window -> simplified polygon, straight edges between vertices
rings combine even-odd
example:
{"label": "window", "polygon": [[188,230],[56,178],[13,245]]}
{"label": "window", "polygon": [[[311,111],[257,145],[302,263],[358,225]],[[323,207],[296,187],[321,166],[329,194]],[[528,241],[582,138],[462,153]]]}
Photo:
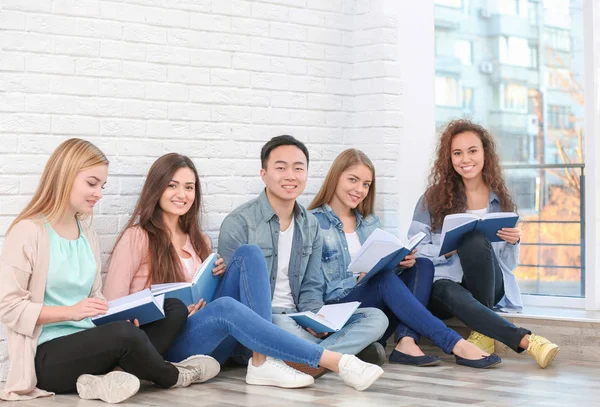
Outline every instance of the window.
{"label": "window", "polygon": [[528,67],[533,68],[537,68],[538,66],[538,49],[537,45],[531,44],[528,45],[529,51],[529,62]]}
{"label": "window", "polygon": [[558,129],[560,130],[573,128],[572,115],[568,106],[550,105],[548,108],[548,126],[553,129]]}
{"label": "window", "polygon": [[463,87],[461,91],[461,95],[462,105],[463,109],[464,109],[472,111],[474,106],[473,101],[473,88],[467,87]]}
{"label": "window", "polygon": [[460,107],[460,102],[459,85],[457,77],[441,76],[436,75],[435,82],[435,99],[436,105],[441,106],[451,106]]}
{"label": "window", "polygon": [[519,13],[519,1],[517,0],[500,0],[502,1],[498,1],[498,10],[499,14],[511,16],[517,16]]}
{"label": "window", "polygon": [[[582,159],[579,136],[588,137],[583,132],[585,104],[592,96],[584,93],[584,50],[589,53],[591,41],[583,40],[592,27],[583,28],[583,19],[591,2],[568,0],[483,0],[470,2],[473,13],[460,15],[460,23],[448,28],[449,15],[458,16],[458,9],[434,8],[435,30],[445,35],[437,40],[436,67],[436,123],[441,124],[458,117],[472,118],[490,130],[494,134],[507,182],[525,225],[521,239],[528,244],[521,247],[520,266],[514,271],[524,294],[583,296],[582,260],[585,253],[579,245],[581,221],[580,206],[583,194],[570,180],[556,175],[567,173],[570,169],[544,169],[545,164],[579,163]],[[437,0],[437,4],[453,4],[456,8],[461,3]],[[572,169],[573,179],[578,179],[581,169]],[[511,169],[508,164],[519,165]]]}
{"label": "window", "polygon": [[445,6],[447,7],[460,8],[462,7],[462,0],[436,0],[433,2],[437,5]]}
{"label": "window", "polygon": [[455,44],[454,51],[455,57],[460,60],[463,65],[472,65],[472,42],[465,40],[458,40]]}
{"label": "window", "polygon": [[528,17],[530,25],[537,26],[538,24],[538,14],[539,16],[538,10],[538,6],[537,2],[529,1],[528,4]]}
{"label": "window", "polygon": [[571,26],[571,19],[570,0],[543,0],[544,14],[544,24],[547,26],[559,27],[569,29]]}
{"label": "window", "polygon": [[499,39],[499,60],[501,64],[514,65],[518,66],[529,67],[531,63],[531,53],[529,44],[527,39],[518,37],[500,36]]}
{"label": "window", "polygon": [[526,113],[528,109],[528,90],[526,86],[514,84],[500,84],[500,110],[520,112]]}
{"label": "window", "polygon": [[546,73],[546,83],[547,87],[551,89],[564,90],[569,91],[571,87],[571,74],[569,70],[562,68],[548,68],[548,70]]}
{"label": "window", "polygon": [[544,38],[545,46],[551,48],[555,50],[566,52],[570,52],[571,48],[571,43],[570,32],[567,30],[556,28],[550,28],[546,27],[544,30]]}

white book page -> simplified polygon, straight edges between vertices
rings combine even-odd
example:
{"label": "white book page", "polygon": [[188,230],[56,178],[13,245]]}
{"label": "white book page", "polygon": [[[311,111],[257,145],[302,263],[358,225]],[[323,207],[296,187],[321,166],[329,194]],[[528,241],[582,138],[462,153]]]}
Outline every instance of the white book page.
{"label": "white book page", "polygon": [[460,213],[456,214],[447,215],[444,219],[442,230],[442,235],[445,235],[449,231],[468,222],[479,219],[479,217],[475,215],[466,213]]}
{"label": "white book page", "polygon": [[348,302],[350,303],[345,303],[325,305],[318,311],[318,314],[323,316],[324,320],[337,330],[341,329],[345,323],[350,317],[355,310],[360,306],[360,302]]}
{"label": "white book page", "polygon": [[153,285],[151,287],[151,292],[155,295],[161,294],[176,290],[185,287],[189,287],[193,284],[189,283],[169,283],[165,284],[161,284]]}
{"label": "white book page", "polygon": [[512,212],[497,212],[493,213],[489,213],[484,216],[483,219],[491,219],[504,218],[508,218],[518,216],[516,213]]}
{"label": "white book page", "polygon": [[[197,283],[200,277],[208,267],[213,265],[216,260],[216,255],[215,253],[211,253],[199,267],[197,271],[196,271],[192,280],[192,283],[195,284]],[[210,267],[211,269],[212,271],[212,267]]]}
{"label": "white book page", "polygon": [[141,305],[154,301],[153,296],[149,289],[145,289],[136,293],[111,301],[108,304],[109,310],[102,316],[105,316],[117,313],[127,309],[134,308]]}
{"label": "white book page", "polygon": [[349,265],[348,270],[356,273],[367,272],[373,268],[382,258],[405,246],[402,241],[393,235],[380,229],[376,229],[367,239],[353,260]]}
{"label": "white book page", "polygon": [[412,251],[425,236],[426,236],[424,232],[420,232],[416,234],[407,242],[407,243],[405,247],[408,249]]}

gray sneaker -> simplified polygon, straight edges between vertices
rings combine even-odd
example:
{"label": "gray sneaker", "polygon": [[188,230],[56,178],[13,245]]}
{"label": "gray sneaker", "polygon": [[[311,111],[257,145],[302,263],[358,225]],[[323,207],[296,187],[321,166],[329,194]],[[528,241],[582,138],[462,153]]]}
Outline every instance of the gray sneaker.
{"label": "gray sneaker", "polygon": [[113,371],[105,375],[98,375],[84,374],[79,376],[76,383],[77,391],[81,399],[99,399],[108,403],[119,403],[127,399],[136,394],[140,387],[140,382],[138,378],[132,374],[120,371]]}
{"label": "gray sneaker", "polygon": [[179,377],[177,383],[172,387],[187,387],[194,383],[202,383],[216,376],[220,371],[220,364],[212,357],[204,355],[194,355],[180,362],[172,364],[179,370]]}

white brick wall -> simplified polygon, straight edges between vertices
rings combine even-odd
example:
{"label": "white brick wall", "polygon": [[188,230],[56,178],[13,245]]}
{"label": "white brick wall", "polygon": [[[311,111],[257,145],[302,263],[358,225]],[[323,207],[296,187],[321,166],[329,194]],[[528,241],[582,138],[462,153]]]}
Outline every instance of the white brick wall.
{"label": "white brick wall", "polygon": [[102,250],[106,259],[118,232],[128,218],[149,165],[161,154],[173,151],[192,156],[201,174],[206,209],[203,225],[215,242],[221,220],[233,208],[261,191],[259,152],[263,143],[276,134],[289,133],[306,142],[311,154],[310,179],[302,203],[307,204],[318,188],[334,156],[351,145],[363,149],[374,161],[378,171],[378,211],[390,231],[399,231],[397,210],[401,186],[397,171],[402,121],[402,84],[396,43],[398,18],[386,0],[135,0],[115,1],[93,0],[3,0],[0,8],[0,247],[8,225],[31,195],[50,152],[64,139],[76,136],[86,138],[101,147],[111,161],[105,197],[100,203],[94,225],[100,233]]}

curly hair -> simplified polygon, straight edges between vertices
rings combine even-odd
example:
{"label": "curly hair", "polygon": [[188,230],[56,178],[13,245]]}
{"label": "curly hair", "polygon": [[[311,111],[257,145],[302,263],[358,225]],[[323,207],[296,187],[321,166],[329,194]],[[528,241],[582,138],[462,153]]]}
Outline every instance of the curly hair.
{"label": "curly hair", "polygon": [[445,216],[451,214],[465,212],[467,208],[467,199],[462,178],[455,170],[452,164],[451,153],[451,144],[454,137],[460,133],[469,132],[475,133],[481,140],[484,152],[484,167],[482,171],[483,182],[498,196],[502,211],[516,211],[516,206],[508,191],[501,169],[495,143],[492,136],[484,127],[468,120],[461,119],[451,121],[442,132],[436,151],[436,158],[429,179],[424,201],[432,217],[431,228],[435,231],[441,230]]}

